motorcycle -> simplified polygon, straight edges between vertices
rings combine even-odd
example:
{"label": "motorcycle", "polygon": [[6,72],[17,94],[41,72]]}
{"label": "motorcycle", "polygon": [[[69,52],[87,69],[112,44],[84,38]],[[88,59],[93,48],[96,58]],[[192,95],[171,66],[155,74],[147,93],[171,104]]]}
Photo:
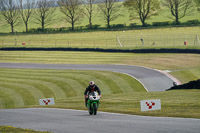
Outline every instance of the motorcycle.
{"label": "motorcycle", "polygon": [[97,113],[97,112],[99,105],[100,97],[97,92],[93,91],[95,92],[91,92],[88,97],[87,106],[89,114],[92,115],[94,114],[95,116]]}

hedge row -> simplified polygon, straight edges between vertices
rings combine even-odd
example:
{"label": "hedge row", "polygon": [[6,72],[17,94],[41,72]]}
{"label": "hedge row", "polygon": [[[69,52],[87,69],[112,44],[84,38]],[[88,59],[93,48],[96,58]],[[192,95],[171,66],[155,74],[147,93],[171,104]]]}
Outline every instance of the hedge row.
{"label": "hedge row", "polygon": [[57,48],[32,48],[20,47],[22,48],[16,47],[11,47],[7,48],[0,48],[0,51],[78,51],[95,52],[110,52],[127,53],[191,53],[200,54],[200,49],[180,49],[174,48],[176,49],[170,48],[172,49],[165,48],[167,49],[110,49],[94,48],[61,48],[63,47]]}
{"label": "hedge row", "polygon": [[[146,26],[144,27],[140,25],[137,25],[137,23],[132,23],[128,25],[124,24],[115,24],[110,26],[110,28],[101,27],[101,25],[92,25],[91,30],[89,26],[90,25],[83,26],[79,26],[74,28],[76,29],[73,31],[78,31],[80,32],[90,30],[88,31],[95,30],[93,31],[98,30],[120,30],[136,28],[145,28],[150,27],[148,28],[157,27],[163,27],[170,26],[168,27],[181,26],[196,26],[200,25],[200,21],[198,20],[188,20],[188,21],[181,23],[179,24],[181,25],[176,25],[176,23],[174,22],[168,22],[170,21],[162,22],[153,22],[151,26],[151,24],[146,24]],[[37,32],[43,33],[50,32],[48,33],[66,32],[72,32],[71,27],[62,27],[58,28],[48,28],[44,29],[44,30],[40,28],[34,29],[30,29],[28,33],[39,33]]]}
{"label": "hedge row", "polygon": [[200,89],[200,79],[199,79],[195,81],[191,81],[188,83],[180,85],[176,85],[172,87],[169,89],[166,90],[168,91],[169,90],[182,89]]}
{"label": "hedge row", "polygon": [[[172,25],[176,25],[176,22],[172,22],[166,21],[164,22],[154,22],[153,21],[152,26],[165,26]],[[188,21],[180,23],[180,25],[196,25],[200,24],[200,21],[198,20],[188,20]]]}

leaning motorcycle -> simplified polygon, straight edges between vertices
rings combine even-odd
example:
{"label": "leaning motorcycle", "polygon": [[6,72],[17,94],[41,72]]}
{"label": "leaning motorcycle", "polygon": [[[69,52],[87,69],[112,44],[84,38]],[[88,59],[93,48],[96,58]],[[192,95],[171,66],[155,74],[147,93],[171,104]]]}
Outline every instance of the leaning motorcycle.
{"label": "leaning motorcycle", "polygon": [[97,92],[93,91],[95,92],[91,92],[88,97],[87,106],[89,114],[92,115],[94,114],[95,116],[97,113],[97,112],[99,105],[100,97]]}

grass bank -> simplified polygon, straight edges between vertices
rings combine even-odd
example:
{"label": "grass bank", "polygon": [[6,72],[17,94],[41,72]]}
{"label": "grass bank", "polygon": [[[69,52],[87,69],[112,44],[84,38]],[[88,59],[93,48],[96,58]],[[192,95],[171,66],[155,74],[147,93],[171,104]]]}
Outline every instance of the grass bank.
{"label": "grass bank", "polygon": [[62,100],[67,99],[71,99],[71,97],[77,97],[81,100],[83,100],[83,96],[85,89],[88,85],[89,81],[94,80],[99,87],[100,87],[103,94],[116,94],[136,92],[146,92],[143,86],[136,80],[129,76],[123,74],[111,72],[99,71],[86,71],[54,70],[47,70],[17,69],[0,69],[0,108],[20,108],[27,107],[35,105],[38,105],[38,100],[40,99],[53,97],[56,101],[62,99]]}

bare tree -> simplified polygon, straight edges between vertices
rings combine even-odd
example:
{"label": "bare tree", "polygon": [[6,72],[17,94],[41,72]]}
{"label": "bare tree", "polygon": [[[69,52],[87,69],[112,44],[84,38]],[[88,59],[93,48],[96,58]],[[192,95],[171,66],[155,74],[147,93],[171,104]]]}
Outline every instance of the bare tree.
{"label": "bare tree", "polygon": [[7,23],[10,24],[12,33],[14,33],[14,27],[17,23],[17,22],[19,15],[18,8],[14,0],[0,0],[0,6],[1,12],[0,12],[3,16]]}
{"label": "bare tree", "polygon": [[96,0],[86,0],[85,6],[86,12],[84,12],[87,17],[89,21],[89,28],[92,29],[92,20],[94,17],[94,12],[95,8],[94,7],[94,2],[95,4]]}
{"label": "bare tree", "polygon": [[102,13],[103,20],[104,19],[107,23],[107,28],[110,28],[110,22],[115,20],[116,19],[121,15],[119,11],[120,11],[121,4],[116,3],[120,1],[118,0],[101,0],[99,1],[100,3],[98,5],[99,9]]}
{"label": "bare tree", "polygon": [[35,7],[35,0],[19,0],[19,1],[18,5],[20,14],[23,21],[26,27],[26,32],[28,32],[28,23],[33,12]]}
{"label": "bare tree", "polygon": [[154,15],[156,15],[160,8],[160,4],[158,0],[127,0],[124,2],[124,6],[128,8],[131,13],[130,16],[131,19],[139,18],[142,23],[143,27],[144,26],[147,24],[145,23],[146,19],[147,19]]}
{"label": "bare tree", "polygon": [[54,15],[54,13],[56,9],[54,6],[55,6],[55,2],[52,0],[38,0],[36,4],[37,9],[35,11],[37,16],[36,17],[37,23],[38,21],[40,25],[41,23],[41,27],[44,32],[44,30],[45,26],[49,25],[53,19]]}
{"label": "bare tree", "polygon": [[176,25],[180,24],[179,20],[189,14],[191,11],[190,9],[193,7],[192,0],[163,0],[163,5],[170,9],[171,14],[174,18],[175,16],[175,19]]}
{"label": "bare tree", "polygon": [[59,7],[60,5],[60,10],[65,16],[65,20],[69,23],[71,24],[72,30],[74,30],[74,25],[82,19],[84,15],[83,14],[83,9],[81,5],[82,5],[82,2],[79,0],[59,0],[58,3]]}

